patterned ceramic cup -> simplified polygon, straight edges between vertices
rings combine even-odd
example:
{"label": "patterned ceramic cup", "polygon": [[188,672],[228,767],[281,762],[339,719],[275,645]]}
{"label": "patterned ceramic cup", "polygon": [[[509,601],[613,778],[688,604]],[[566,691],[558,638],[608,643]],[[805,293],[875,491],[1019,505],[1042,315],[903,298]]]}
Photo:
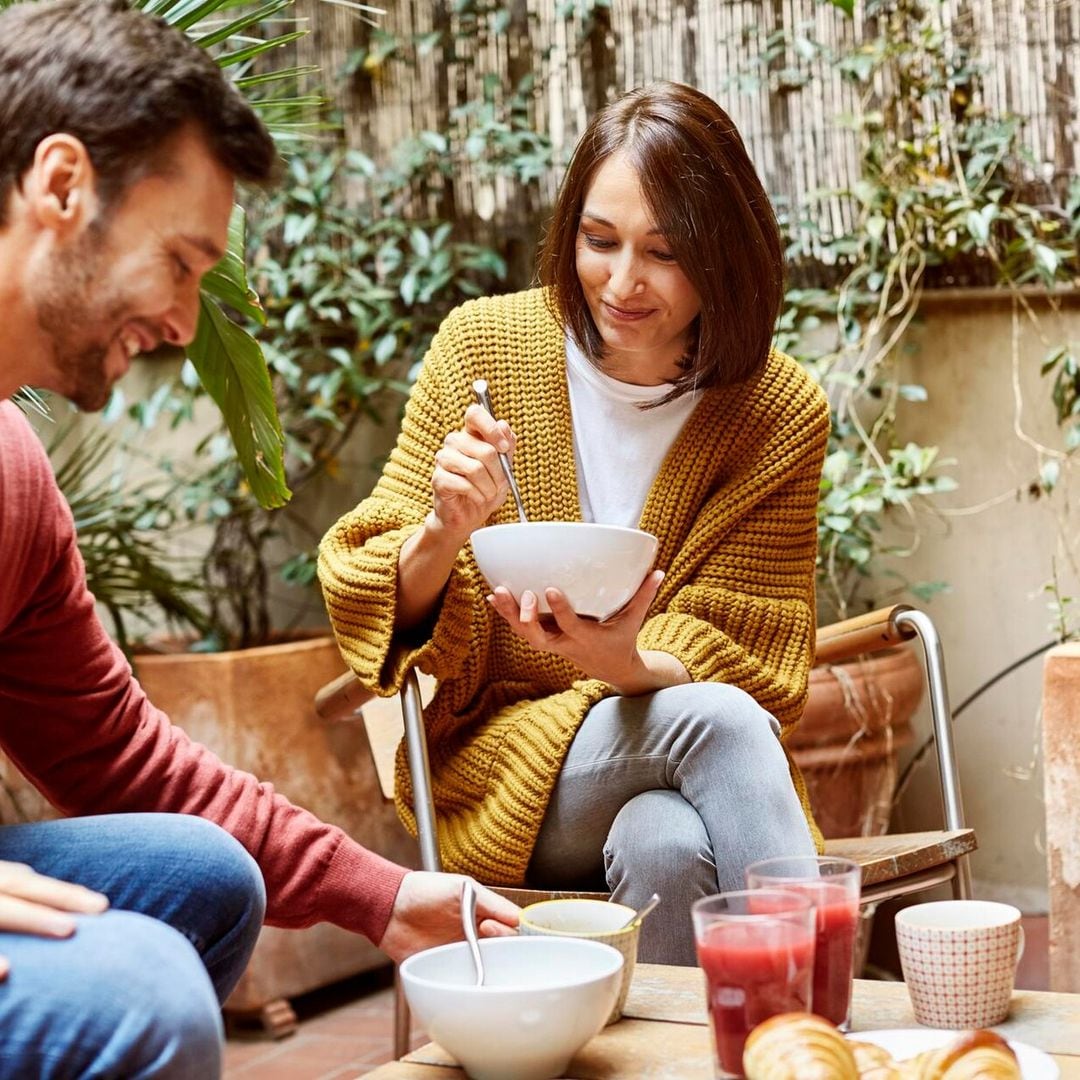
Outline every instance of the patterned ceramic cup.
{"label": "patterned ceramic cup", "polygon": [[1023,935],[1020,910],[1010,905],[987,901],[955,900],[920,904],[901,910],[896,917],[896,931],[902,968],[918,1023],[931,1027],[960,1029],[990,1027],[1003,1021],[1008,1014],[1017,965],[1023,949]]}
{"label": "patterned ceramic cup", "polygon": [[622,980],[617,1000],[607,1023],[611,1024],[621,1017],[636,962],[641,922],[637,920],[627,926],[623,925],[635,915],[634,909],[617,903],[588,899],[552,899],[531,904],[522,909],[519,925],[519,933],[525,935],[545,935],[582,938],[607,944],[618,950],[624,957]]}

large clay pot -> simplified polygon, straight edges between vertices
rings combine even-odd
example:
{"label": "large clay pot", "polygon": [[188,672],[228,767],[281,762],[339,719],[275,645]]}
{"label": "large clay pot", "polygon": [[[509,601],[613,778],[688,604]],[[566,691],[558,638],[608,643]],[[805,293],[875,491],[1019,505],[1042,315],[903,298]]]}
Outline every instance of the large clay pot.
{"label": "large clay pot", "polygon": [[[322,636],[300,641],[222,653],[138,656],[135,672],[151,700],[194,739],[206,745],[228,763],[272,783],[277,791],[391,860],[415,865],[416,845],[400,825],[393,809],[382,797],[361,723],[326,724],[316,716],[313,707],[314,692],[345,670],[333,638]],[[249,967],[226,1006],[235,1012],[262,1013],[266,1027],[283,1034],[296,1020],[282,1000],[389,962],[365,939],[326,923],[298,931],[264,928]]]}
{"label": "large clay pot", "polygon": [[812,669],[808,704],[787,745],[804,776],[817,822],[826,838],[882,835],[887,831],[897,776],[897,753],[913,740],[911,720],[921,700],[924,682],[922,663],[911,648],[904,647],[840,665],[825,665]]}

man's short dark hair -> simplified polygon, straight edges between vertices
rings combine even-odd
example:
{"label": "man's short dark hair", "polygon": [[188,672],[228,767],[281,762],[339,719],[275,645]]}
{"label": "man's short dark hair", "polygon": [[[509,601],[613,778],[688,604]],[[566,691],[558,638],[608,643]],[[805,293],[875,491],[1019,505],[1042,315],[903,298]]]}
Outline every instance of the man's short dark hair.
{"label": "man's short dark hair", "polygon": [[274,144],[262,121],[205,50],[162,19],[131,9],[117,0],[40,0],[15,4],[0,14],[0,222],[2,226],[11,191],[32,164],[37,145],[50,134],[63,132],[79,139],[86,147],[96,173],[98,194],[106,208],[135,181],[163,166],[160,153],[185,125],[197,125],[217,161],[241,181],[264,185],[274,177],[278,160]]}
{"label": "man's short dark hair", "polygon": [[643,196],[677,263],[700,297],[701,309],[692,331],[690,349],[674,387],[658,404],[695,389],[739,383],[753,377],[765,364],[783,296],[784,257],[775,214],[732,119],[714,100],[690,86],[668,82],[659,82],[630,92],[595,114],[579,142],[561,186],[539,257],[539,281],[550,288],[549,298],[562,325],[595,365],[603,358],[603,340],[590,315],[576,268],[576,247],[585,197],[598,169],[613,155],[624,154],[638,175]]}

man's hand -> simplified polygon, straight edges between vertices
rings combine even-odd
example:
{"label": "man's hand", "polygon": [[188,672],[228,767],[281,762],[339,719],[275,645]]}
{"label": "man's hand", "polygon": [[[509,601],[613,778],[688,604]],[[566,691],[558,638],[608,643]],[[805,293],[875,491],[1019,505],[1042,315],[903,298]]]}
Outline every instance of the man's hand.
{"label": "man's hand", "polygon": [[[397,963],[425,948],[463,939],[461,908],[463,875],[412,871],[403,878],[386,930],[377,945]],[[519,910],[516,905],[484,887],[477,886],[477,917],[480,935],[486,937],[512,935],[518,922]]]}
{"label": "man's hand", "polygon": [[[41,875],[25,864],[0,861],[0,931],[56,938],[70,937],[75,931],[76,925],[71,913],[96,914],[107,910],[109,900],[103,895],[81,886]],[[0,956],[0,980],[6,978],[9,968],[7,959]]]}
{"label": "man's hand", "polygon": [[529,590],[522,594],[520,608],[509,591],[503,587],[496,588],[489,601],[514,632],[534,648],[566,657],[588,676],[606,682],[620,695],[634,696],[691,681],[684,666],[672,655],[655,651],[641,652],[637,646],[637,637],[664,576],[660,570],[647,575],[634,596],[617,614],[602,622],[576,615],[563,593],[556,589],[546,589],[545,595],[552,612],[551,618],[540,616],[537,597]]}

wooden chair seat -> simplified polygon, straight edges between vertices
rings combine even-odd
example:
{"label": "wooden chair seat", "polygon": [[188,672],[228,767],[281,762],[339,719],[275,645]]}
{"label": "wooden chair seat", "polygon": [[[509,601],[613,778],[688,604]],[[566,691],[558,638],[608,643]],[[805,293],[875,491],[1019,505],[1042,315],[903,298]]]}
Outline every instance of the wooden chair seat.
{"label": "wooden chair seat", "polygon": [[956,880],[956,860],[976,850],[977,844],[974,830],[961,829],[826,840],[825,854],[849,859],[857,863],[862,869],[862,904],[866,905]]}

